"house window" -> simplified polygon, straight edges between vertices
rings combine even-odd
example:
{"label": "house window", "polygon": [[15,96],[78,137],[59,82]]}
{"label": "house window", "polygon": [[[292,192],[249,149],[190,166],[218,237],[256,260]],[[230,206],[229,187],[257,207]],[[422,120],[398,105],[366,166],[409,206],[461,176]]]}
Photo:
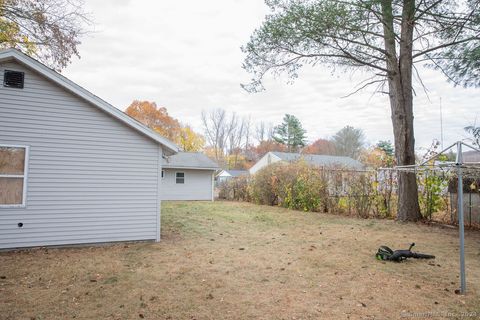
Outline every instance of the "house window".
{"label": "house window", "polygon": [[165,175],[165,171],[163,170],[161,170],[161,178],[164,179]]}
{"label": "house window", "polygon": [[26,196],[26,188],[28,160],[28,147],[22,146],[12,146],[0,145],[0,207],[6,207],[25,206]]}
{"label": "house window", "polygon": [[184,184],[185,182],[185,173],[183,172],[176,172],[176,184]]}

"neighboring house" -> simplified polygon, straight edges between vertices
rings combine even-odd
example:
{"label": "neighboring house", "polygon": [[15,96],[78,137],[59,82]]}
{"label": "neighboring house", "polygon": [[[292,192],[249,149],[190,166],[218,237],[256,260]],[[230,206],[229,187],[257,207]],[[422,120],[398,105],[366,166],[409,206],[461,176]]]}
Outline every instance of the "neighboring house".
{"label": "neighboring house", "polygon": [[[463,179],[463,203],[465,224],[469,226],[475,225],[480,227],[480,178],[474,178],[466,176]],[[456,208],[458,201],[458,181],[456,177],[449,180],[448,189],[449,194],[450,192],[451,216],[451,223],[458,221],[458,217]]]}
{"label": "neighboring house", "polygon": [[313,166],[322,167],[327,167],[336,166],[348,169],[357,170],[362,170],[364,167],[362,163],[349,157],[341,156],[320,155],[306,154],[295,153],[275,152],[268,152],[254,165],[249,169],[249,174],[254,174],[261,169],[273,163],[280,162],[289,162],[289,163],[297,161],[302,160],[309,164]]}
{"label": "neighboring house", "polygon": [[[469,226],[475,225],[480,226],[480,179],[475,179],[467,175],[463,179],[463,200],[465,224]],[[463,152],[463,162],[473,164],[478,167],[480,164],[480,152],[474,150]],[[458,200],[457,196],[458,190],[458,181],[456,178],[450,180],[448,190],[450,193],[450,203],[456,205]],[[452,223],[458,221],[457,210],[451,209],[451,219]]]}
{"label": "neighboring house", "polygon": [[250,173],[246,170],[221,170],[216,176],[216,180],[217,184],[220,184],[225,182],[233,178],[244,176],[248,175]]}
{"label": "neighboring house", "polygon": [[470,150],[470,151],[463,152],[463,161],[465,162],[480,163],[480,152],[474,150]]}
{"label": "neighboring house", "polygon": [[8,248],[137,240],[160,240],[161,174],[160,168],[163,156],[175,154],[178,150],[177,146],[76,84],[37,61],[13,49],[0,52],[0,248]]}
{"label": "neighboring house", "polygon": [[181,152],[171,156],[167,157],[163,160],[162,173],[162,200],[214,200],[214,192],[213,190],[215,173],[219,168],[217,164],[202,153]]}

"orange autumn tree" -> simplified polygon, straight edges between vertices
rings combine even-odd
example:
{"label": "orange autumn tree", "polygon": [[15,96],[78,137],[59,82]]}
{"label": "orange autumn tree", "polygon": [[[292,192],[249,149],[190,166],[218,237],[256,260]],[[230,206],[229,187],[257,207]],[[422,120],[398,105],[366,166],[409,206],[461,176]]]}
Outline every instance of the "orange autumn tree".
{"label": "orange autumn tree", "polygon": [[272,140],[264,140],[259,143],[258,146],[254,147],[254,151],[257,155],[259,160],[264,155],[269,152],[277,151],[278,152],[287,152],[287,147],[284,145]]}
{"label": "orange autumn tree", "polygon": [[320,138],[305,147],[302,151],[302,153],[307,154],[311,154],[330,155],[334,155],[336,154],[336,150],[335,146],[333,142],[329,140]]}
{"label": "orange autumn tree", "polygon": [[181,128],[180,122],[169,115],[165,107],[157,107],[156,102],[134,100],[126,109],[125,113],[146,125],[168,139],[175,141],[175,137],[179,135]]}
{"label": "orange autumn tree", "polygon": [[135,100],[126,108],[125,113],[140,122],[154,130],[163,136],[174,142],[178,145],[185,151],[192,151],[190,152],[200,151],[204,146],[204,140],[202,136],[196,133],[187,125],[183,125],[176,119],[170,116],[165,107],[158,107],[155,102]]}

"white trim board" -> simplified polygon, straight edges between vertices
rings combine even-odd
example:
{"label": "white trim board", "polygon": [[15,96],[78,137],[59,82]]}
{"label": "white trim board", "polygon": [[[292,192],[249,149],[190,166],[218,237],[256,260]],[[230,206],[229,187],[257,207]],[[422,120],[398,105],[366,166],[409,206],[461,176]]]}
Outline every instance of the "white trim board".
{"label": "white trim board", "polygon": [[157,202],[156,223],[156,242],[159,242],[161,239],[161,206],[162,184],[162,180],[163,178],[162,173],[164,172],[162,167],[161,167],[163,155],[163,150],[159,146],[158,155],[158,166],[160,169],[160,171],[157,171]]}

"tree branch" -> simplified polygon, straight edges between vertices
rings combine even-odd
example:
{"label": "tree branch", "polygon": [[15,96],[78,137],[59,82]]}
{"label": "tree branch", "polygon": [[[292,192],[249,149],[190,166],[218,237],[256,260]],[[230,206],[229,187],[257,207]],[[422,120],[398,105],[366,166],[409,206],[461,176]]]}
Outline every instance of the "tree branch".
{"label": "tree branch", "polygon": [[412,56],[413,58],[414,59],[418,57],[429,53],[440,49],[445,48],[456,45],[460,44],[474,40],[480,40],[480,37],[476,36],[472,37],[460,40],[442,44],[439,45],[425,50],[417,53]]}

